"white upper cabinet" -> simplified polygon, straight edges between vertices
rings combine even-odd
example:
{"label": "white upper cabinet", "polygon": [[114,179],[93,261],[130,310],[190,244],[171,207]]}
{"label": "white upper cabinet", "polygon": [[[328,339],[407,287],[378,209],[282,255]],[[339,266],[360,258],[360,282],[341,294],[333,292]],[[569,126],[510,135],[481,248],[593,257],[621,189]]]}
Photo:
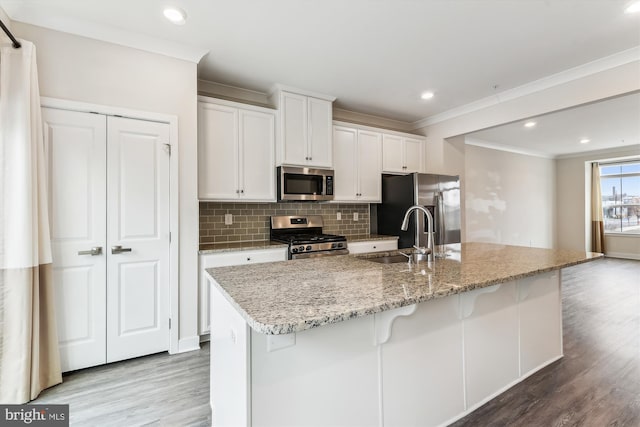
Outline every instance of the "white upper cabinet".
{"label": "white upper cabinet", "polygon": [[367,130],[343,126],[334,126],[334,149],[335,201],[356,202],[381,202],[382,133]]}
{"label": "white upper cabinet", "polygon": [[265,108],[257,107],[199,96],[198,113],[198,191],[200,200],[253,201],[275,201],[275,112]]}
{"label": "white upper cabinet", "polygon": [[383,134],[383,172],[388,173],[402,173],[423,172],[423,164],[424,150],[423,148],[424,140],[417,137],[412,137],[395,134]]}
{"label": "white upper cabinet", "polygon": [[316,94],[311,95],[293,92],[289,90],[279,89],[272,96],[273,103],[278,106],[279,118],[279,134],[276,152],[277,164],[282,165],[311,166],[325,168],[333,168],[332,139],[332,103],[335,98]]}

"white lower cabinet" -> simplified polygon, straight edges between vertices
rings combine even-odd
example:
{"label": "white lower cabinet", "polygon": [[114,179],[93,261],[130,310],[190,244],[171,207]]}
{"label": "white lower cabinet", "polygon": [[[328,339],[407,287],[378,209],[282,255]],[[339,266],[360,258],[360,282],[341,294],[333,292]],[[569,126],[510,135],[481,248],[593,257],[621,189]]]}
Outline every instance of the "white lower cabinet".
{"label": "white lower cabinet", "polygon": [[392,251],[397,250],[398,239],[391,239],[389,240],[376,240],[353,242],[348,242],[348,249],[350,254],[358,254],[367,253],[388,251]]}
{"label": "white lower cabinet", "polygon": [[199,335],[205,335],[209,333],[211,321],[210,304],[209,281],[205,271],[208,268],[242,265],[268,262],[287,261],[287,247],[276,247],[278,248],[268,249],[237,251],[206,254],[199,254]]}

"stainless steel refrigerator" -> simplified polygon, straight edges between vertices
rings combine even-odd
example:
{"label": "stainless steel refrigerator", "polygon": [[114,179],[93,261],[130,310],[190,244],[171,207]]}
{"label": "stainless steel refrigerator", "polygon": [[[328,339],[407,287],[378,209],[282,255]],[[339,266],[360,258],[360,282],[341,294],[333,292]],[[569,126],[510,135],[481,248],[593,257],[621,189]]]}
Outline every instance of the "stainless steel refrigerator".
{"label": "stainless steel refrigerator", "polygon": [[408,175],[382,175],[382,203],[376,205],[377,229],[378,234],[399,236],[398,248],[411,248],[415,243],[415,228],[417,223],[420,240],[418,246],[426,247],[427,235],[423,233],[427,228],[427,223],[425,215],[418,211],[411,215],[408,231],[401,231],[400,229],[405,212],[411,205],[422,205],[432,213],[434,220],[434,242],[436,246],[445,244],[460,243],[461,239],[460,184],[459,177],[442,175],[413,173]]}

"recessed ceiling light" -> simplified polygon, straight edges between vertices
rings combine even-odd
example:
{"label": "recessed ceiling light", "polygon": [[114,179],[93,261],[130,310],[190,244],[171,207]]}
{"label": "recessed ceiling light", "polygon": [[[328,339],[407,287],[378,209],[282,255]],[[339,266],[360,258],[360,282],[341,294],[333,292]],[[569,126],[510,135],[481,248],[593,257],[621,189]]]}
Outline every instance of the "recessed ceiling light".
{"label": "recessed ceiling light", "polygon": [[532,127],[536,126],[536,122],[532,121],[531,121],[524,123],[524,126],[528,128],[532,128]]}
{"label": "recessed ceiling light", "polygon": [[166,18],[173,23],[177,25],[182,25],[186,23],[186,13],[181,9],[173,7],[168,7],[164,9],[163,13]]}
{"label": "recessed ceiling light", "polygon": [[426,91],[421,94],[421,99],[426,100],[430,99],[434,97],[434,93],[430,91]]}
{"label": "recessed ceiling light", "polygon": [[625,8],[625,13],[629,14],[634,13],[640,12],[640,1],[634,1]]}
{"label": "recessed ceiling light", "polygon": [[584,138],[585,139],[581,139],[580,142],[582,144],[586,144],[590,142],[590,139]]}

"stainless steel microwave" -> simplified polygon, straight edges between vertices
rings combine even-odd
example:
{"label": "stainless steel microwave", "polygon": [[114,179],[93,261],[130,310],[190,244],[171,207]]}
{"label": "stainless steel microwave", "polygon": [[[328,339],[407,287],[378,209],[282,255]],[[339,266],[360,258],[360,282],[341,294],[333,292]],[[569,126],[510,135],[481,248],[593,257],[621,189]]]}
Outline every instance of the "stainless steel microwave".
{"label": "stainless steel microwave", "polygon": [[277,192],[279,201],[322,201],[333,200],[334,196],[334,174],[333,170],[325,169],[318,169],[295,167],[281,166],[277,168]]}

